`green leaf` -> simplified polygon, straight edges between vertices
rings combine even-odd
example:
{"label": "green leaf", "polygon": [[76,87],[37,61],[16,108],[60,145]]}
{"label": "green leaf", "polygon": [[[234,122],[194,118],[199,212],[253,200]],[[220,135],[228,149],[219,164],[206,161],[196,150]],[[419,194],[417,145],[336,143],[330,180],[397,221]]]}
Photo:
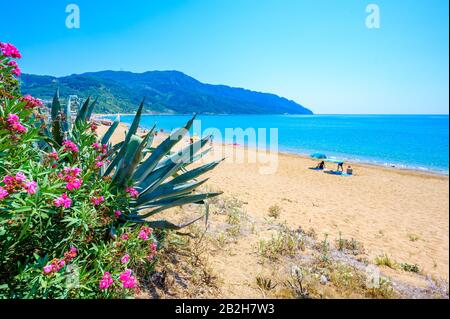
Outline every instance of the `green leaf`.
{"label": "green leaf", "polygon": [[109,128],[102,138],[101,143],[103,145],[108,143],[111,137],[120,123],[120,118],[118,115],[117,117],[113,123]]}
{"label": "green leaf", "polygon": [[138,183],[143,181],[153,170],[157,165],[158,163],[171,149],[188,131],[192,125],[196,115],[191,120],[190,119],[184,127],[179,129],[168,137],[166,140],[161,143],[146,161],[140,165],[133,176],[133,180]]}
{"label": "green leaf", "polygon": [[106,170],[104,175],[109,175],[112,171],[119,163],[121,161],[127,150],[128,144],[131,139],[132,136],[136,134],[139,125],[144,104],[144,100],[143,100],[140,105],[135,116],[132,124],[126,136],[123,144],[119,152],[115,158],[113,160]]}

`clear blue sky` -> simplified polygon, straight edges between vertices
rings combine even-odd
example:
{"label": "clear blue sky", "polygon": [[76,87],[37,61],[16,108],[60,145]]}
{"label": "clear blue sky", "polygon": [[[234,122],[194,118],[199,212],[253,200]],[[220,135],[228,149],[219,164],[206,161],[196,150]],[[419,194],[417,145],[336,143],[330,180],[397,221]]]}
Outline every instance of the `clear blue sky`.
{"label": "clear blue sky", "polygon": [[[243,87],[259,91],[271,92],[293,99],[318,113],[448,113],[449,83],[448,1],[442,0],[314,0],[129,0],[125,1],[87,0],[42,0],[38,1],[0,0],[1,16],[0,41],[15,43],[25,57],[20,62],[23,72],[58,76],[107,69],[140,72],[151,70],[179,70],[203,82]],[[66,4],[77,3],[81,12],[81,29],[66,29]],[[366,28],[366,5],[372,2],[380,7],[380,29]]]}

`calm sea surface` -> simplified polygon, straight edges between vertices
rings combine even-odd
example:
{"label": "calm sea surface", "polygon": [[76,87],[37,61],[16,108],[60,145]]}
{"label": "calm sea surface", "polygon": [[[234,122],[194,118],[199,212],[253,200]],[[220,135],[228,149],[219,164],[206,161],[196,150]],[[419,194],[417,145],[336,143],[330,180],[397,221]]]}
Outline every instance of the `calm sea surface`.
{"label": "calm sea surface", "polygon": [[[341,159],[406,168],[432,171],[445,174],[449,173],[449,115],[316,115],[308,116],[286,115],[217,115],[215,116],[199,116],[201,123],[201,132],[198,126],[194,133],[199,135],[209,128],[215,128],[219,130],[224,138],[226,128],[266,128],[268,133],[270,128],[278,128],[278,149],[281,151],[302,154],[309,154],[313,152],[321,152]],[[141,126],[149,129],[155,122],[158,128],[162,128],[166,131],[181,127],[191,117],[183,115],[144,115],[141,121]],[[229,139],[224,142],[233,142],[254,146],[252,142],[233,139]],[[121,116],[121,122],[132,123],[133,116]],[[217,135],[214,140],[220,140]],[[107,117],[113,119],[116,117]]]}

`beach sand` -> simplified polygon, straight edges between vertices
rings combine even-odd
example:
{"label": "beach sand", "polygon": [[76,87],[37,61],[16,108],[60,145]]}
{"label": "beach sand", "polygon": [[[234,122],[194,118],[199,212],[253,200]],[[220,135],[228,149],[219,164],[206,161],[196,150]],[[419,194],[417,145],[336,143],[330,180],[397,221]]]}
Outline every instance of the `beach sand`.
{"label": "beach sand", "polygon": [[[333,241],[339,237],[355,239],[363,244],[367,252],[368,259],[372,261],[378,256],[386,254],[397,263],[405,262],[418,265],[423,273],[448,281],[449,271],[449,181],[448,176],[444,176],[358,164],[351,164],[355,175],[350,177],[336,176],[308,169],[318,162],[298,155],[279,153],[277,161],[277,171],[272,174],[261,174],[261,167],[268,164],[249,163],[243,160],[244,156],[258,156],[257,150],[248,150],[230,145],[221,145],[215,144],[213,152],[207,156],[207,160],[219,158],[225,151],[229,158],[206,176],[211,178],[207,183],[211,189],[224,191],[224,196],[236,198],[244,202],[246,211],[252,219],[267,220],[270,206],[276,205],[281,208],[279,220],[293,228],[314,229],[320,239],[326,236]],[[254,253],[256,244],[261,237],[264,233],[252,235],[236,244],[232,253],[220,254],[211,259],[213,266],[223,279],[224,284],[223,297],[255,297],[254,289],[249,288],[249,284],[261,270],[261,266],[255,261]],[[121,125],[114,135],[113,140],[117,142],[122,139],[125,126]],[[102,126],[98,130],[99,135],[103,134],[107,128]],[[236,153],[233,160],[231,154]],[[405,275],[398,272],[397,276]]]}

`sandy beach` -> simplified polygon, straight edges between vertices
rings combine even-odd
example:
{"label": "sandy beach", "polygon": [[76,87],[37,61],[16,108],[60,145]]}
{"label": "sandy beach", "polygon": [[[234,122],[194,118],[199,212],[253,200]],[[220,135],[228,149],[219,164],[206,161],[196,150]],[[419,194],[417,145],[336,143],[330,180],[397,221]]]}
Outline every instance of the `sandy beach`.
{"label": "sandy beach", "polygon": [[[326,237],[333,241],[340,236],[355,239],[364,245],[369,260],[373,260],[378,256],[385,254],[398,263],[405,262],[418,265],[422,273],[449,281],[449,177],[359,164],[352,164],[355,176],[345,177],[332,175],[308,169],[318,163],[312,159],[290,154],[278,154],[276,171],[272,174],[261,174],[261,165],[243,160],[243,156],[251,157],[259,155],[256,150],[248,150],[230,145],[222,145],[214,144],[214,150],[207,156],[207,161],[221,157],[224,150],[228,155],[235,153],[234,160],[223,161],[214,171],[208,173],[208,185],[211,189],[224,191],[224,196],[235,198],[243,202],[248,215],[255,220],[266,220],[271,206],[277,205],[280,209],[279,220],[294,228],[314,229],[320,239]],[[254,248],[260,238],[270,234],[262,232],[235,244],[232,253],[217,254],[212,260],[213,267],[220,273],[225,284],[224,297],[251,297],[255,295],[247,282],[262,270],[253,256]],[[117,143],[124,135],[125,126],[121,124],[112,139]],[[391,274],[398,277],[406,276],[402,271],[396,271]],[[107,128],[101,125],[98,130],[99,135],[103,134]]]}

